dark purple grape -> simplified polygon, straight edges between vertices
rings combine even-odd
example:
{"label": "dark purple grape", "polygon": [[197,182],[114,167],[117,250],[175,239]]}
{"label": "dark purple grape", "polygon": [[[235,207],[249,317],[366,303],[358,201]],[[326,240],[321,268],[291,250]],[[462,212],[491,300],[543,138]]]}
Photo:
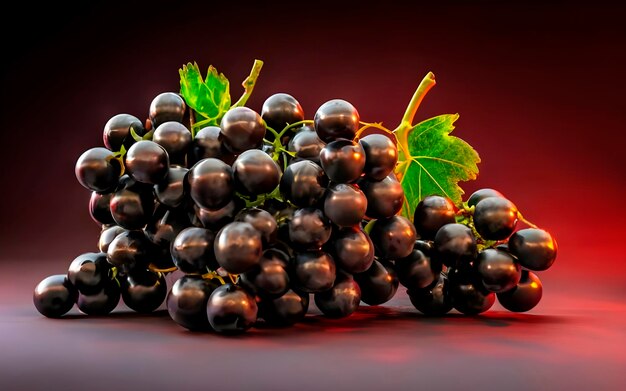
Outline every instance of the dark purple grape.
{"label": "dark purple grape", "polygon": [[395,267],[400,283],[412,291],[426,288],[432,285],[438,278],[442,270],[442,263],[432,257],[432,244],[421,240],[417,240],[411,253],[406,257],[395,260]]}
{"label": "dark purple grape", "polygon": [[498,293],[513,289],[518,283],[521,276],[521,269],[512,256],[504,251],[493,249],[485,249],[479,254],[474,266],[480,277],[485,288],[489,291]]}
{"label": "dark purple grape", "polygon": [[127,150],[135,142],[134,138],[130,135],[130,128],[132,127],[134,131],[138,136],[142,136],[145,132],[144,126],[140,120],[134,116],[127,114],[117,114],[107,121],[104,127],[103,134],[103,141],[105,146],[112,151],[116,152],[121,150],[122,144]]}
{"label": "dark purple grape", "polygon": [[166,302],[169,315],[179,325],[187,329],[197,331],[210,329],[209,322],[207,316],[207,303],[213,291],[220,286],[217,280],[207,280],[197,275],[185,275],[175,282],[167,296]]}
{"label": "dark purple grape", "polygon": [[313,128],[309,126],[304,126],[301,130],[296,133],[290,141],[288,145],[288,150],[295,153],[294,161],[305,160],[309,160],[318,164],[320,163],[319,156],[321,151],[326,144],[320,140],[317,134]]}
{"label": "dark purple grape", "polygon": [[451,296],[449,290],[449,281],[445,273],[440,273],[437,280],[431,286],[416,290],[407,290],[411,302],[418,311],[428,316],[442,316],[448,313],[453,308]]}
{"label": "dark purple grape", "polygon": [[240,281],[242,285],[248,288],[257,295],[263,298],[276,298],[281,296],[289,290],[289,277],[287,271],[289,260],[289,256],[282,251],[275,249],[269,249],[264,251],[260,259],[259,264],[249,271],[240,275]]}
{"label": "dark purple grape", "polygon": [[110,244],[107,250],[107,259],[109,263],[125,272],[129,271],[136,268],[147,268],[150,261],[151,249],[152,244],[142,231],[126,231],[118,235]]}
{"label": "dark purple grape", "polygon": [[110,274],[111,266],[107,261],[106,253],[86,253],[79,256],[72,261],[68,269],[67,277],[70,284],[84,294],[94,294],[101,290],[104,285],[110,282],[111,278]]}
{"label": "dark purple grape", "polygon": [[120,286],[116,280],[111,280],[102,287],[97,293],[89,295],[85,295],[79,292],[76,303],[79,310],[86,315],[94,315],[99,316],[108,314],[115,309],[119,302],[120,298]]}
{"label": "dark purple grape", "polygon": [[222,161],[214,158],[208,158],[199,162],[191,168],[188,174],[188,181],[190,188],[190,195],[194,202],[199,206],[206,209],[215,210],[220,209],[228,204],[232,199],[234,192],[233,173],[231,167]]}
{"label": "dark purple grape", "polygon": [[153,126],[155,129],[163,123],[170,121],[182,122],[186,109],[185,101],[178,94],[171,92],[166,92],[158,95],[154,98],[150,105],[149,116]]}
{"label": "dark purple grape", "polygon": [[361,177],[365,164],[365,153],[362,146],[358,143],[351,140],[344,139],[340,139],[329,143],[324,147],[320,153],[320,161],[321,165],[329,179],[333,182],[342,183],[350,183],[355,181]]}
{"label": "dark purple grape", "polygon": [[346,184],[335,184],[330,186],[324,200],[324,214],[335,224],[341,227],[348,227],[360,224],[364,217],[367,209],[367,198],[357,186]]}
{"label": "dark purple grape", "polygon": [[338,267],[343,270],[349,273],[362,273],[369,269],[374,261],[374,246],[368,234],[356,227],[351,227],[339,230],[336,235],[333,241],[333,257]]}
{"label": "dark purple grape", "polygon": [[128,149],[125,159],[125,165],[129,175],[136,180],[140,182],[154,185],[162,182],[168,173],[169,165],[170,164],[168,155],[165,149],[160,145],[153,141],[143,140],[135,143]]}
{"label": "dark purple grape", "polygon": [[103,193],[109,192],[113,190],[117,187],[119,177],[121,173],[121,166],[118,160],[114,157],[113,152],[105,148],[97,147],[85,151],[78,159],[75,166],[75,174],[77,179],[82,186],[92,191]]}
{"label": "dark purple grape", "polygon": [[120,234],[128,231],[120,226],[112,226],[107,228],[106,228],[101,231],[98,243],[98,248],[101,252],[106,253],[111,242]]}
{"label": "dark purple grape", "polygon": [[195,227],[190,227],[181,231],[176,237],[172,244],[171,253],[174,263],[178,269],[185,273],[206,273],[207,267],[212,270],[216,270],[218,265],[215,259],[214,248],[215,234],[207,229]]}
{"label": "dark purple grape", "polygon": [[278,231],[278,226],[273,216],[268,212],[259,208],[254,207],[241,210],[235,218],[235,221],[239,221],[251,224],[261,235],[264,246],[266,247],[276,242]]}
{"label": "dark purple grape", "polygon": [[154,193],[158,202],[171,208],[176,208],[182,205],[186,198],[186,191],[185,187],[186,176],[188,172],[187,168],[179,166],[170,166],[166,178],[160,183],[154,186]]}
{"label": "dark purple grape", "polygon": [[115,223],[124,228],[131,230],[135,230],[140,229],[150,222],[155,208],[155,203],[153,194],[150,186],[145,186],[124,175],[120,180],[120,188],[111,198],[109,207]]}
{"label": "dark purple grape", "polygon": [[530,310],[538,304],[542,296],[542,283],[536,274],[526,270],[522,270],[521,278],[517,286],[505,292],[498,293],[497,296],[499,303],[508,310],[514,312],[525,312]]}
{"label": "dark purple grape", "polygon": [[236,190],[243,194],[250,195],[259,195],[272,192],[279,184],[281,175],[281,170],[269,155],[260,150],[255,149],[246,151],[239,155],[232,166],[235,186]]}
{"label": "dark purple grape", "polygon": [[335,99],[327,102],[320,106],[314,117],[314,123],[315,129],[320,139],[326,143],[342,138],[353,140],[360,125],[360,119],[359,114],[353,105],[346,101],[339,99]]}
{"label": "dark purple grape", "polygon": [[297,253],[294,260],[293,268],[294,286],[299,290],[309,293],[313,293],[326,291],[333,287],[336,276],[336,268],[334,260],[327,252],[320,251],[307,252]]}
{"label": "dark purple grape", "polygon": [[252,110],[246,107],[236,107],[229,110],[223,117],[220,125],[223,142],[227,149],[233,153],[238,154],[250,149],[259,149],[262,145],[266,130],[264,122],[259,114]]}
{"label": "dark purple grape", "polygon": [[325,193],[325,189],[328,183],[328,178],[326,177],[322,168],[316,164],[310,161],[299,161],[288,166],[283,175],[280,182],[280,191],[285,198],[294,204],[299,207],[308,207],[316,205],[323,197]]}
{"label": "dark purple grape", "polygon": [[309,294],[305,293],[300,293],[293,290],[290,290],[280,297],[275,299],[263,299],[259,304],[259,316],[271,325],[280,326],[287,326],[292,325],[304,318],[308,310],[309,302]]}
{"label": "dark purple grape", "polygon": [[510,251],[517,259],[521,266],[534,271],[542,271],[551,267],[555,260],[557,255],[558,246],[556,240],[545,230],[533,228],[518,230],[511,236],[508,242],[508,247]]}
{"label": "dark purple grape", "polygon": [[476,315],[485,312],[491,308],[495,301],[495,294],[491,292],[486,291],[482,285],[480,278],[473,270],[465,271],[458,269],[450,269],[448,272],[448,277],[450,280],[450,293],[453,305],[456,310],[466,315]]}
{"label": "dark purple grape", "polygon": [[477,254],[477,249],[476,240],[470,228],[461,224],[454,223],[452,224],[447,224],[440,228],[435,237],[434,244],[435,250],[434,257],[445,265],[451,267],[467,265],[475,259]]}
{"label": "dark purple grape", "polygon": [[361,290],[361,300],[368,305],[373,306],[382,304],[390,300],[395,294],[399,285],[399,281],[395,271],[390,263],[382,263],[375,259],[370,268],[365,272],[354,275],[354,279],[358,284]]}
{"label": "dark purple grape", "polygon": [[153,141],[162,146],[166,150],[171,164],[185,165],[187,153],[190,148],[192,140],[192,136],[190,131],[185,126],[179,122],[171,121],[163,123],[156,128],[153,135]]}
{"label": "dark purple grape", "polygon": [[89,212],[91,217],[97,224],[101,225],[105,225],[116,224],[111,214],[110,206],[111,194],[101,194],[96,192],[92,192],[90,199],[89,206]]}
{"label": "dark purple grape", "polygon": [[[288,125],[296,123],[304,120],[304,112],[299,102],[291,95],[284,93],[276,93],[265,100],[262,107],[261,116],[267,125],[276,131],[279,132]],[[268,140],[274,140],[273,134],[268,133]]]}
{"label": "dark purple grape", "polygon": [[218,264],[228,272],[232,274],[237,274],[244,273],[250,270],[259,263],[260,258],[262,254],[262,242],[261,235],[251,224],[244,222],[232,222],[221,229],[216,236],[214,247],[215,254]]}
{"label": "dark purple grape", "polygon": [[489,197],[484,199],[476,204],[473,219],[476,230],[484,239],[491,240],[502,240],[506,239],[514,232],[518,219],[518,211],[515,205],[509,200],[499,197]]}
{"label": "dark purple grape", "polygon": [[255,299],[245,289],[233,284],[229,283],[219,287],[213,291],[209,299],[206,307],[207,317],[211,326],[216,332],[229,334],[244,332],[253,326],[257,318],[258,308]]}
{"label": "dark purple grape", "polygon": [[481,189],[476,191],[469,197],[467,202],[468,206],[475,206],[479,202],[486,198],[492,197],[496,197],[505,198],[502,193],[490,188]]}
{"label": "dark purple grape", "polygon": [[366,216],[372,219],[388,218],[394,216],[401,210],[405,198],[404,191],[400,182],[396,179],[394,174],[392,174],[378,182],[370,181],[364,178],[358,181],[358,185],[365,195],[367,199],[367,205]]}
{"label": "dark purple grape", "polygon": [[38,312],[47,317],[52,318],[57,318],[62,316],[68,312],[73,306],[77,299],[78,293],[76,289],[68,280],[66,275],[52,275],[42,280],[35,288],[33,295],[33,302]]}
{"label": "dark purple grape", "polygon": [[360,139],[359,141],[365,153],[365,159],[366,161],[364,171],[366,177],[373,181],[381,181],[394,171],[398,158],[398,151],[396,145],[388,136],[380,134],[371,134]]}
{"label": "dark purple grape", "polygon": [[121,295],[124,303],[131,309],[137,312],[144,313],[150,313],[157,309],[162,304],[166,297],[167,293],[167,287],[165,279],[161,273],[157,273],[147,270],[136,270],[120,280],[121,290]]}
{"label": "dark purple grape", "polygon": [[310,208],[303,208],[295,211],[291,219],[288,224],[289,228],[289,239],[293,245],[299,249],[311,250],[320,249],[330,238],[332,231],[330,222],[320,209]]}
{"label": "dark purple grape", "polygon": [[149,240],[154,244],[154,252],[151,256],[151,263],[158,268],[163,269],[174,267],[171,252],[171,245],[180,232],[191,225],[189,217],[184,210],[172,209],[164,212],[161,218],[149,224],[144,231]]}
{"label": "dark purple grape", "polygon": [[353,277],[345,273],[341,273],[337,277],[333,286],[330,290],[323,292],[315,293],[314,299],[317,306],[324,315],[331,318],[341,318],[349,316],[358,309],[361,298],[361,291],[359,285],[354,281]]}
{"label": "dark purple grape", "polygon": [[201,129],[196,133],[191,145],[188,155],[188,166],[191,167],[199,161],[208,158],[216,158],[221,160],[230,165],[234,162],[235,158],[234,154],[226,149],[221,140],[221,129],[216,126],[210,126]]}
{"label": "dark purple grape", "polygon": [[434,240],[435,236],[440,228],[445,225],[455,223],[456,208],[453,202],[445,197],[435,195],[426,197],[420,201],[415,210],[414,217],[414,224],[417,232],[422,239],[427,240]]}
{"label": "dark purple grape", "polygon": [[203,227],[214,231],[218,231],[227,224],[233,221],[239,211],[245,207],[245,203],[239,198],[235,197],[225,206],[216,210],[210,210],[195,206],[195,214],[201,223]]}
{"label": "dark purple grape", "polygon": [[377,256],[386,259],[396,259],[405,257],[409,255],[413,249],[416,238],[416,232],[412,223],[407,219],[401,216],[394,216],[390,218],[380,219],[375,221],[369,234],[375,247]]}

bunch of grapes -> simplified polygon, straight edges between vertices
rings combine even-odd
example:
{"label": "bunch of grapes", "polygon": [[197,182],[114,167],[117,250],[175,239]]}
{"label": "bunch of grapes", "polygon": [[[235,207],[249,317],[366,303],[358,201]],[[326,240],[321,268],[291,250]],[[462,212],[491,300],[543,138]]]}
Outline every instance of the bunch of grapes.
{"label": "bunch of grapes", "polygon": [[[372,134],[361,137],[359,112],[348,102],[336,98],[321,105],[312,120],[306,120],[300,103],[288,94],[274,94],[265,101],[260,114],[246,107],[233,107],[224,114],[218,126],[198,127],[183,98],[175,93],[162,93],[152,101],[146,123],[129,114],[118,114],[105,123],[103,135],[104,147],[90,148],[78,158],[75,171],[79,183],[92,192],[88,212],[101,229],[97,252],[82,254],[71,262],[67,274],[47,277],[35,288],[34,305],[46,317],[61,317],[75,305],[86,315],[103,315],[112,311],[121,299],[130,309],[149,314],[165,301],[172,320],[188,329],[233,333],[245,331],[258,322],[284,326],[301,321],[308,311],[310,294],[323,314],[333,318],[347,317],[362,303],[375,306],[389,301],[402,283],[416,308],[427,315],[442,315],[454,308],[465,314],[478,314],[490,308],[497,294],[502,305],[512,311],[526,311],[534,307],[541,297],[541,283],[532,271],[545,270],[555,261],[556,243],[548,233],[535,227],[514,231],[520,215],[514,205],[495,190],[479,190],[458,208],[448,199],[435,195],[424,198],[415,209],[414,223],[399,215],[406,196],[394,173],[399,153],[392,135]],[[176,271],[183,272],[168,292],[165,275]]]}

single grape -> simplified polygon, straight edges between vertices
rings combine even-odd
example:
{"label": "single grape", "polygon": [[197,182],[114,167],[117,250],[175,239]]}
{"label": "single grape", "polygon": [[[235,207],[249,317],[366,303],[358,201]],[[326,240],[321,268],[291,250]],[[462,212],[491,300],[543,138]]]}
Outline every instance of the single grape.
{"label": "single grape", "polygon": [[354,278],[361,290],[361,300],[365,303],[371,306],[383,304],[391,299],[395,294],[399,285],[399,281],[396,273],[391,264],[387,262],[383,263],[375,259],[370,268],[366,272],[355,274]]}
{"label": "single grape", "polygon": [[332,256],[325,252],[321,251],[313,251],[311,252],[304,252],[296,254],[293,266],[293,284],[297,289],[307,293],[313,293],[326,291],[333,287],[336,276],[336,266]]}
{"label": "single grape", "polygon": [[521,276],[521,269],[512,256],[506,252],[495,249],[485,249],[479,254],[475,264],[475,268],[479,275],[485,288],[489,291],[498,293],[513,289],[518,283]]}
{"label": "single grape", "polygon": [[395,259],[407,257],[412,251],[416,238],[416,232],[412,223],[407,219],[401,216],[394,216],[389,218],[381,219],[375,221],[370,232],[370,237],[374,245],[378,256],[385,259]]}
{"label": "single grape", "polygon": [[231,166],[235,159],[235,155],[226,149],[221,140],[221,129],[216,126],[209,126],[199,130],[192,141],[188,155],[188,166],[191,167],[198,162],[206,158],[216,158],[221,160]]}
{"label": "single grape", "polygon": [[181,122],[169,121],[161,124],[155,129],[153,136],[153,141],[162,146],[166,151],[169,158],[170,164],[185,165],[186,163],[186,157],[191,145],[192,139],[191,133]]}
{"label": "single grape", "polygon": [[327,102],[320,106],[314,117],[314,127],[320,139],[326,143],[342,138],[353,140],[360,125],[360,117],[355,107],[347,101],[339,99],[335,99]]}
{"label": "single grape", "polygon": [[218,280],[207,280],[197,275],[187,275],[182,277],[173,284],[172,288],[168,294],[166,300],[168,312],[170,316],[176,323],[185,328],[190,330],[197,331],[210,329],[210,325],[207,316],[207,305],[209,298],[215,289],[220,286]]}
{"label": "single grape", "polygon": [[517,286],[507,291],[499,293],[497,295],[498,300],[501,305],[508,310],[514,312],[525,312],[530,310],[538,304],[542,296],[542,283],[536,274],[526,270],[522,270],[521,278]]}
{"label": "single grape", "polygon": [[229,283],[219,287],[213,291],[209,299],[206,307],[207,317],[212,328],[217,332],[230,334],[244,332],[253,326],[256,321],[258,309],[255,299],[245,289],[233,284]]}
{"label": "single grape", "polygon": [[329,240],[332,231],[331,224],[327,217],[319,209],[311,208],[303,208],[295,211],[292,218],[288,223],[289,231],[289,239],[293,245],[299,249],[312,250],[318,249]]}
{"label": "single grape", "polygon": [[491,240],[502,240],[506,239],[514,232],[518,219],[518,211],[515,205],[509,200],[499,197],[489,197],[482,200],[476,204],[473,219],[476,230],[484,239]]}
{"label": "single grape", "polygon": [[289,277],[287,271],[289,260],[289,256],[282,251],[273,248],[264,251],[257,266],[255,266],[249,271],[240,275],[240,279],[241,285],[246,287],[256,294],[264,298],[277,298],[286,293],[289,289]]}
{"label": "single grape", "polygon": [[358,309],[361,298],[361,291],[358,284],[354,281],[353,277],[342,272],[337,278],[332,288],[328,291],[316,293],[314,299],[317,306],[324,315],[331,318],[341,318],[349,316]]}
{"label": "single grape", "polygon": [[341,227],[348,227],[358,225],[364,217],[367,209],[367,199],[361,190],[357,186],[345,184],[335,184],[329,187],[324,202],[324,214],[335,224]]}
{"label": "single grape", "polygon": [[369,269],[374,261],[374,246],[368,234],[356,227],[352,227],[342,229],[337,232],[332,245],[333,257],[338,267],[349,273],[362,273]]}
{"label": "single grape", "polygon": [[233,221],[239,211],[245,207],[245,203],[238,197],[233,197],[231,201],[222,208],[215,210],[211,210],[195,206],[194,205],[195,214],[203,226],[204,227],[213,231],[218,231],[227,224]]}
{"label": "single grape", "polygon": [[121,173],[121,166],[118,160],[114,156],[113,152],[105,148],[97,147],[85,151],[78,159],[75,166],[75,174],[77,179],[82,186],[90,190],[102,193],[106,193],[112,191],[117,187],[119,177]]}
{"label": "single grape", "polygon": [[218,266],[215,258],[214,249],[215,234],[207,229],[195,227],[189,227],[181,231],[176,237],[172,244],[171,251],[171,255],[175,265],[180,270],[185,273],[205,273],[208,267],[212,270],[216,270]]}
{"label": "single grape", "polygon": [[288,145],[288,150],[295,153],[294,161],[309,160],[318,164],[320,163],[319,156],[321,151],[326,144],[320,139],[314,129],[309,126],[304,126],[301,130],[296,133],[290,141]]}
{"label": "single grape", "polygon": [[155,208],[155,202],[151,187],[143,185],[125,175],[120,180],[120,188],[111,198],[109,206],[114,220],[117,225],[130,230],[140,229],[150,222]]}
{"label": "single grape", "polygon": [[109,245],[107,251],[107,258],[108,262],[122,271],[127,272],[136,268],[147,268],[150,261],[151,249],[151,244],[149,240],[142,231],[127,231],[119,234]]}
{"label": "single grape", "polygon": [[259,114],[246,107],[236,107],[229,110],[223,117],[220,124],[222,140],[226,148],[233,153],[238,154],[250,149],[259,149],[262,145],[266,130],[264,122]]}
{"label": "single grape", "polygon": [[425,240],[434,240],[435,236],[440,228],[445,225],[455,223],[456,207],[449,198],[438,196],[427,196],[419,202],[414,213],[414,221],[415,227],[420,237]]}
{"label": "single grape", "polygon": [[479,202],[486,198],[492,197],[496,197],[505,198],[503,194],[493,189],[487,188],[483,188],[485,189],[480,189],[476,191],[468,198],[467,202],[468,206],[475,206]]}
{"label": "single grape", "polygon": [[453,308],[452,301],[449,291],[449,281],[445,273],[440,273],[435,283],[428,287],[420,289],[407,291],[411,302],[418,311],[428,316],[442,316],[448,313]]}
{"label": "single grape", "polygon": [[450,280],[450,292],[453,305],[456,310],[466,315],[476,315],[485,312],[491,308],[495,301],[495,294],[487,291],[483,287],[479,277],[472,270],[468,271],[463,271],[459,269],[448,270],[448,276]]}
{"label": "single grape", "polygon": [[360,139],[359,142],[364,150],[366,163],[364,169],[365,176],[372,181],[381,181],[394,171],[398,158],[398,151],[396,145],[388,136],[380,134],[371,134]]}
{"label": "single grape", "polygon": [[191,168],[188,174],[188,183],[190,187],[190,195],[194,202],[199,206],[206,209],[215,210],[220,209],[228,204],[232,199],[234,188],[232,168],[228,165],[220,160],[213,158],[207,158],[199,162]]}
{"label": "single grape", "polygon": [[432,244],[421,240],[417,240],[411,253],[406,257],[395,260],[395,267],[400,283],[412,291],[423,289],[429,287],[438,279],[443,267],[442,263],[432,257]]}
{"label": "single grape", "polygon": [[128,231],[120,226],[115,225],[115,226],[108,227],[103,229],[100,234],[98,244],[98,248],[100,252],[106,253],[111,242],[120,234]]}
{"label": "single grape", "polygon": [[78,293],[76,289],[68,280],[66,275],[52,275],[42,280],[36,287],[33,294],[33,302],[38,312],[47,317],[52,318],[57,318],[62,316],[68,312],[73,306],[77,299]]}
{"label": "single grape", "polygon": [[250,270],[259,263],[260,258],[262,254],[262,242],[261,235],[251,224],[244,222],[232,222],[221,229],[216,236],[214,244],[214,251],[218,264],[228,272],[232,274],[237,274],[244,273]]}
{"label": "single grape", "polygon": [[324,147],[320,153],[320,163],[326,174],[331,181],[339,183],[350,183],[359,179],[363,172],[365,165],[365,153],[361,144],[345,139],[340,139],[329,143]]}
{"label": "single grape", "polygon": [[358,181],[358,185],[365,195],[367,199],[367,205],[366,216],[372,219],[388,218],[397,214],[401,209],[405,198],[404,191],[401,184],[396,178],[394,174],[391,174],[381,181],[371,181],[364,178]]}
{"label": "single grape", "polygon": [[185,114],[186,108],[185,102],[178,94],[170,92],[167,92],[157,95],[150,104],[149,117],[155,129],[165,122],[171,121],[182,122]]}
{"label": "single grape", "polygon": [[166,208],[161,218],[156,219],[147,226],[144,232],[148,238],[154,245],[154,250],[151,256],[151,263],[158,268],[163,269],[174,267],[171,252],[171,245],[180,232],[191,225],[189,217],[184,210],[176,209],[167,210]]}
{"label": "single grape", "polygon": [[292,325],[304,318],[308,310],[309,304],[309,294],[305,293],[300,293],[291,289],[280,297],[275,299],[263,299],[259,304],[259,316],[271,325],[280,326],[287,326]]}
{"label": "single grape", "polygon": [[542,271],[551,267],[555,260],[557,255],[558,246],[556,240],[545,230],[533,228],[518,230],[511,236],[508,242],[508,246],[510,251],[517,259],[521,266],[534,271]]}
{"label": "single grape", "polygon": [[247,208],[240,211],[235,218],[234,221],[246,222],[252,225],[261,235],[264,247],[267,247],[277,241],[278,227],[276,220],[270,213],[260,208],[252,207],[254,208]]}
{"label": "single grape", "polygon": [[240,193],[248,195],[259,195],[272,192],[279,184],[281,175],[281,170],[269,155],[260,150],[255,149],[246,151],[239,155],[232,166],[234,178],[235,187]]}
{"label": "single grape", "polygon": [[[267,98],[263,104],[261,112],[261,116],[267,125],[276,131],[279,132],[288,125],[296,123],[304,120],[304,112],[299,102],[291,95],[284,93],[277,93]],[[273,134],[268,132],[268,139],[273,140],[274,138]]]}
{"label": "single grape", "polygon": [[111,280],[101,288],[97,293],[89,295],[85,295],[79,292],[76,303],[79,310],[86,315],[93,315],[100,316],[108,314],[115,309],[119,302],[120,298],[120,287],[117,281]]}
{"label": "single grape", "polygon": [[455,267],[469,264],[476,258],[477,252],[477,247],[476,240],[472,233],[471,229],[466,226],[461,224],[454,223],[445,225],[439,229],[435,237],[434,244],[435,251],[433,255],[440,262],[449,267]]}
{"label": "single grape", "polygon": [[131,177],[140,182],[154,185],[159,183],[164,180],[168,172],[170,162],[166,150],[160,145],[153,141],[145,140],[134,143],[128,150],[125,159],[125,165],[128,172]]}
{"label": "single grape", "polygon": [[186,176],[188,172],[187,168],[179,166],[170,166],[166,178],[158,184],[154,186],[154,194],[159,202],[171,208],[176,208],[182,205],[186,198],[186,187],[185,189]]}
{"label": "single grape", "polygon": [[120,280],[121,290],[121,295],[124,303],[131,309],[137,312],[144,313],[150,313],[157,309],[162,304],[166,297],[167,293],[167,288],[165,278],[161,273],[157,273],[147,270],[136,270]]}
{"label": "single grape", "polygon": [[135,142],[134,138],[130,135],[130,128],[132,127],[135,133],[139,136],[143,136],[145,132],[144,126],[140,120],[134,116],[127,114],[117,114],[107,121],[104,127],[103,134],[103,141],[105,146],[110,150],[115,152],[119,151],[123,145],[127,150]]}
{"label": "single grape", "polygon": [[322,168],[316,164],[310,161],[299,161],[288,166],[283,175],[280,182],[280,191],[285,199],[290,201],[298,207],[308,207],[316,205],[324,196],[328,180]]}
{"label": "single grape", "polygon": [[104,285],[110,282],[111,265],[107,262],[106,253],[84,253],[73,260],[68,269],[67,277],[70,284],[84,294],[94,294],[101,290]]}
{"label": "single grape", "polygon": [[91,217],[97,224],[101,225],[105,225],[116,224],[111,214],[110,206],[111,194],[101,194],[96,192],[92,192],[90,199],[89,206],[89,212]]}

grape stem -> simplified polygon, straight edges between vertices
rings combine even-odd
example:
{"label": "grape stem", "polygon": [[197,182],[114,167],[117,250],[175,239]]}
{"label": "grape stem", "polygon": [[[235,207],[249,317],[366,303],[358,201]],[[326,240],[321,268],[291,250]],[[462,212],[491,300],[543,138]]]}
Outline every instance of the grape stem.
{"label": "grape stem", "polygon": [[242,85],[244,88],[244,92],[237,102],[230,107],[237,107],[244,106],[247,102],[252,93],[259,75],[264,63],[261,60],[255,59],[253,66],[249,75],[242,83]]}
{"label": "grape stem", "polygon": [[517,215],[518,219],[524,223],[532,228],[539,229],[539,227],[533,223],[523,217],[522,213],[518,211]]}
{"label": "grape stem", "polygon": [[389,135],[393,135],[393,131],[383,126],[382,123],[369,123],[361,121],[360,120],[359,124],[363,126],[356,132],[355,137],[354,139],[357,140],[361,138],[362,133],[366,130],[370,128],[374,128],[383,131]]}

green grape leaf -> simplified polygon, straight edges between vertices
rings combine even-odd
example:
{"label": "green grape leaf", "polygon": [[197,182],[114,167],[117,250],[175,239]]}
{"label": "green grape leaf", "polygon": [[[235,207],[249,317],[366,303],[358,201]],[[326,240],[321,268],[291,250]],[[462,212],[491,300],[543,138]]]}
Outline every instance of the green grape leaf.
{"label": "green grape leaf", "polygon": [[203,79],[197,63],[189,63],[179,70],[181,91],[180,92],[186,103],[196,112],[198,120],[202,120],[205,125],[218,125],[221,118],[231,106],[231,100],[229,88],[229,81],[223,74],[218,72],[213,66],[210,66],[205,79]]}
{"label": "green grape leaf", "polygon": [[457,204],[461,202],[461,197],[464,192],[458,184],[459,181],[466,181],[476,179],[478,172],[477,164],[481,161],[478,153],[467,143],[461,139],[450,135],[454,128],[454,122],[459,118],[459,114],[447,114],[428,119],[414,126],[408,133],[408,146],[410,158],[401,157],[396,168],[396,173],[400,180],[405,193],[405,202],[402,208],[402,215],[411,220],[417,204],[425,197],[431,195],[439,195],[447,197]]}

